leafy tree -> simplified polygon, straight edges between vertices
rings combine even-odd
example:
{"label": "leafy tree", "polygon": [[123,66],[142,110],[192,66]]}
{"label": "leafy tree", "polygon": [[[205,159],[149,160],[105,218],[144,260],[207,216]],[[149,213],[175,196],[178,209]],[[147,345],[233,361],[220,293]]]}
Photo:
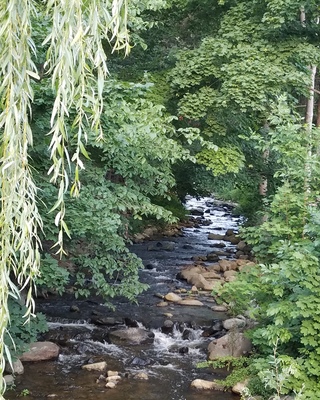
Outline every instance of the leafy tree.
{"label": "leafy tree", "polygon": [[[92,1],[71,0],[60,2],[50,0],[44,3],[33,0],[7,0],[0,3],[0,58],[1,62],[0,77],[0,99],[1,163],[0,170],[1,192],[1,247],[0,270],[1,291],[0,300],[0,378],[4,370],[4,351],[10,361],[10,355],[4,344],[4,336],[10,321],[8,297],[19,297],[20,290],[28,288],[26,316],[32,316],[34,301],[32,297],[33,282],[39,276],[41,241],[43,226],[39,196],[48,196],[47,203],[56,195],[51,209],[56,213],[54,220],[58,233],[55,250],[63,255],[65,236],[70,234],[66,213],[67,193],[70,189],[71,197],[78,197],[81,188],[80,173],[84,168],[84,161],[89,155],[85,147],[90,140],[91,148],[102,146],[93,144],[96,139],[107,144],[105,149],[100,148],[101,153],[108,153],[112,145],[108,144],[109,137],[104,131],[106,118],[113,117],[104,106],[105,97],[108,93],[104,89],[108,76],[107,53],[117,51],[127,54],[130,48],[128,26],[128,18],[130,18],[130,29],[142,29],[142,25],[146,25],[139,16],[144,9],[155,9],[165,5],[164,1],[131,1],[129,8],[126,0]],[[36,108],[42,101],[42,106],[53,106],[44,111],[45,115],[35,123]],[[35,175],[33,168],[41,157],[46,157],[49,162],[42,159],[42,167]],[[44,165],[49,169],[50,184],[44,185]],[[144,199],[149,188],[135,197],[136,203]],[[159,181],[160,192],[167,186],[168,180]],[[0,379],[0,395],[2,399],[5,387],[2,379]],[[45,95],[38,99],[39,90],[38,86],[43,86]],[[37,129],[42,138],[41,144],[34,133]],[[103,195],[107,199],[111,189],[105,189]],[[112,138],[113,145],[122,138]],[[43,181],[43,192],[37,191]],[[121,225],[115,218],[115,229]],[[53,102],[45,103],[50,96]],[[152,109],[155,115],[160,110]],[[134,131],[130,138],[134,141]],[[29,158],[32,152],[33,161]],[[125,201],[131,200],[129,195]]]}

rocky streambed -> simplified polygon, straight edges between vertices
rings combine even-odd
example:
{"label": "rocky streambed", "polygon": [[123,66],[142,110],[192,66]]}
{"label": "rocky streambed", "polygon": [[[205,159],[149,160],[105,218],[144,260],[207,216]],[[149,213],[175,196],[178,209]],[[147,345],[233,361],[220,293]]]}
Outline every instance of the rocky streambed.
{"label": "rocky streambed", "polygon": [[240,219],[233,216],[231,206],[207,198],[202,200],[188,199],[187,206],[193,216],[186,227],[168,229],[165,237],[156,238],[152,227],[143,234],[136,237],[132,250],[143,259],[145,268],[141,273],[141,280],[149,284],[149,289],[138,298],[138,304],[134,305],[123,299],[117,299],[115,313],[106,308],[98,297],[76,300],[68,295],[37,300],[37,310],[46,313],[49,323],[49,331],[40,339],[44,342],[51,342],[57,351],[52,360],[38,362],[26,361],[33,358],[23,358],[24,374],[16,376],[14,389],[7,392],[7,399],[16,399],[21,395],[26,395],[28,399],[40,399],[55,398],[63,400],[79,399],[148,400],[202,400],[210,398],[220,400],[238,399],[236,394],[222,391],[222,386],[204,383],[225,377],[225,372],[196,368],[197,362],[230,354],[239,355],[250,351],[250,344],[241,332],[247,323],[246,318],[228,318],[225,307],[216,304],[211,294],[216,286],[232,280],[239,271],[246,266],[250,267],[249,249],[236,235]]}

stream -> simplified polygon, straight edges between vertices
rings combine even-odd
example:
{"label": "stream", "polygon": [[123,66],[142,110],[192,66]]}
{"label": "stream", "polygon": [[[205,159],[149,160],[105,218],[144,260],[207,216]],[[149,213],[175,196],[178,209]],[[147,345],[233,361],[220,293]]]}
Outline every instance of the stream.
{"label": "stream", "polygon": [[[117,300],[115,313],[106,308],[98,297],[74,300],[70,295],[37,300],[37,310],[46,314],[49,322],[49,332],[41,339],[54,341],[61,346],[61,353],[56,361],[32,363],[24,363],[25,371],[23,375],[16,377],[15,388],[6,392],[6,398],[10,400],[17,399],[24,395],[31,400],[44,400],[50,398],[62,400],[161,400],[236,400],[240,397],[228,392],[210,391],[200,391],[190,388],[191,381],[195,379],[223,379],[225,372],[196,368],[197,363],[206,360],[208,343],[213,340],[214,336],[206,337],[204,332],[227,317],[224,313],[211,311],[211,307],[216,304],[208,292],[200,292],[197,297],[205,306],[182,306],[171,303],[163,307],[157,306],[162,300],[159,296],[179,290],[183,293],[190,290],[190,285],[176,278],[183,265],[192,265],[195,257],[207,254],[215,250],[219,253],[219,258],[235,258],[235,245],[219,240],[208,240],[208,233],[224,234],[228,228],[237,231],[240,220],[232,215],[232,207],[209,198],[196,199],[188,198],[186,205],[187,209],[192,210],[193,215],[202,210],[205,215],[197,217],[200,221],[190,228],[183,228],[183,236],[163,238],[132,245],[131,250],[141,257],[145,266],[140,275],[141,281],[149,284],[149,289],[138,297],[138,305],[132,304],[123,299]],[[109,340],[109,330],[132,327],[147,329],[154,338],[153,343],[135,344],[125,342],[115,343]],[[81,370],[83,364],[106,361],[108,370],[118,371],[122,378],[114,389],[105,388],[105,381],[99,379],[100,372]],[[148,379],[138,379],[137,373],[147,373]]]}

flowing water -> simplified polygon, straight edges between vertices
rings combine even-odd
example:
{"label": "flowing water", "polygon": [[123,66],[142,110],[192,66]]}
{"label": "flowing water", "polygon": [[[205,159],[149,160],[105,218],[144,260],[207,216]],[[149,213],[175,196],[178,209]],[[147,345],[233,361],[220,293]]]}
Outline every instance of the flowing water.
{"label": "flowing water", "polygon": [[[44,400],[50,398],[65,400],[159,400],[235,400],[239,398],[231,393],[212,391],[197,391],[190,388],[190,382],[197,378],[210,380],[224,378],[224,372],[218,373],[208,369],[197,369],[197,363],[206,359],[206,348],[212,337],[207,338],[202,335],[205,328],[211,326],[214,321],[225,319],[226,315],[213,312],[209,307],[213,305],[211,296],[202,294],[203,307],[188,307],[171,304],[166,307],[155,306],[161,300],[155,296],[156,293],[165,294],[178,288],[190,290],[190,286],[175,277],[183,265],[192,264],[191,257],[210,253],[219,241],[208,241],[208,233],[224,234],[227,229],[237,230],[239,220],[231,215],[230,208],[212,203],[212,199],[188,199],[187,209],[204,209],[205,217],[212,224],[205,226],[200,223],[198,227],[186,228],[182,237],[133,245],[132,250],[141,257],[146,267],[141,273],[141,281],[148,283],[150,287],[138,300],[138,305],[133,305],[122,299],[117,299],[117,308],[115,312],[106,309],[99,298],[92,297],[88,300],[73,300],[67,296],[63,299],[55,298],[39,300],[37,307],[39,311],[45,312],[49,321],[49,338],[59,344],[62,350],[58,360],[38,363],[25,363],[25,374],[17,377],[15,390],[7,392],[7,400],[19,399],[25,388],[31,393],[25,398],[35,400]],[[152,331],[154,335],[154,344],[131,345],[127,344],[116,345],[109,342],[108,337],[109,326],[92,324],[93,315],[100,315],[112,319],[114,327],[120,328],[132,323]],[[106,360],[109,369],[118,371],[123,377],[115,389],[105,389],[105,381],[99,380],[99,372],[88,372],[81,369],[82,364]],[[170,333],[165,333],[162,328],[169,315],[174,324]],[[234,257],[234,246],[225,242],[225,257],[230,258]],[[148,376],[148,380],[134,379],[137,372],[145,372]],[[71,303],[80,311],[75,313],[70,310]],[[163,251],[164,243],[167,247],[168,251]]]}

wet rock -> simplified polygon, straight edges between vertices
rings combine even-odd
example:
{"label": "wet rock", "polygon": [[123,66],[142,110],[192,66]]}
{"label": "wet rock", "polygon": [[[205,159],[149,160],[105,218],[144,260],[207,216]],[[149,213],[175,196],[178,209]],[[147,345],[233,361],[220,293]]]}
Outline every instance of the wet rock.
{"label": "wet rock", "polygon": [[116,320],[116,318],[112,317],[107,317],[99,315],[95,316],[94,315],[91,319],[91,322],[97,325],[106,326],[111,326],[120,325],[124,322],[120,320]]}
{"label": "wet rock", "polygon": [[172,302],[178,302],[182,300],[182,298],[178,295],[172,292],[169,293],[164,296],[165,300]]}
{"label": "wet rock", "polygon": [[24,373],[24,367],[21,361],[18,359],[12,363],[12,367],[9,363],[6,363],[5,368],[5,372],[16,375],[20,375]]}
{"label": "wet rock", "polygon": [[179,301],[178,304],[184,306],[202,306],[204,305],[201,301],[193,299],[186,299]]}
{"label": "wet rock", "polygon": [[214,262],[219,260],[219,256],[216,253],[212,252],[208,254],[207,253],[206,259],[207,257],[207,261],[209,261]]}
{"label": "wet rock", "polygon": [[104,361],[100,362],[94,363],[84,365],[83,364],[81,368],[87,371],[105,371],[107,368],[107,363]]}
{"label": "wet rock", "polygon": [[241,318],[229,318],[222,322],[224,329],[225,329],[228,331],[230,331],[232,329],[244,328],[246,325],[246,320]]}
{"label": "wet rock", "polygon": [[236,357],[240,357],[252,351],[252,345],[249,339],[246,338],[243,333],[235,332],[231,332],[211,342],[208,347],[209,356],[208,359],[211,360],[215,360],[222,357],[226,357],[231,356]]}
{"label": "wet rock", "polygon": [[211,232],[208,236],[208,239],[211,240],[225,240],[225,235],[216,234],[212,233]]}
{"label": "wet rock", "polygon": [[175,249],[175,243],[173,242],[165,241],[163,242],[159,242],[150,244],[147,248],[148,251],[174,251]]}
{"label": "wet rock", "polygon": [[[222,248],[226,247],[226,244],[222,242],[218,242],[220,243],[215,243],[209,246],[212,246],[210,247]],[[222,229],[221,227],[220,229]]]}
{"label": "wet rock", "polygon": [[153,343],[154,338],[154,334],[151,332],[147,330],[140,328],[128,328],[126,329],[121,329],[109,332],[109,339],[110,339],[112,343],[119,344],[125,342],[129,344],[135,344],[133,345],[140,344],[149,343]]}
{"label": "wet rock", "polygon": [[189,329],[184,329],[182,335],[182,339],[185,340],[190,340],[192,337],[192,331]]}
{"label": "wet rock", "polygon": [[129,364],[132,366],[138,366],[140,367],[150,365],[152,363],[150,359],[145,359],[138,357],[134,357],[130,362]]}
{"label": "wet rock", "polygon": [[119,372],[118,371],[108,370],[107,373],[107,377],[115,376],[119,376]]}
{"label": "wet rock", "polygon": [[112,375],[114,376],[109,376],[106,378],[106,382],[112,382],[116,383],[122,379],[120,375]]}
{"label": "wet rock", "polygon": [[203,255],[195,255],[197,256],[193,256],[192,255],[191,260],[196,261],[207,261],[207,257]]}
{"label": "wet rock", "polygon": [[236,276],[237,274],[238,273],[234,270],[228,270],[224,272],[224,278],[228,278],[232,276]]}
{"label": "wet rock", "polygon": [[189,266],[184,268],[177,274],[177,278],[180,279],[187,280],[189,284],[190,283],[189,280],[194,274],[201,274],[201,273],[206,271],[206,269],[204,267],[200,266]]}
{"label": "wet rock", "polygon": [[236,270],[238,267],[238,265],[236,261],[234,260],[227,260],[223,259],[225,260],[219,260],[219,265],[221,269],[221,271],[226,272],[224,271],[231,270]]}
{"label": "wet rock", "polygon": [[145,264],[145,269],[150,270],[156,269],[156,265],[151,263],[150,263],[146,265]]}
{"label": "wet rock", "polygon": [[172,333],[174,325],[173,321],[171,320],[165,320],[162,327],[161,326],[161,330],[162,332],[167,334]]}
{"label": "wet rock", "polygon": [[224,234],[227,236],[234,236],[236,234],[234,230],[232,229],[227,229],[226,233]]}
{"label": "wet rock", "polygon": [[187,354],[189,352],[189,348],[186,346],[179,348],[178,352],[180,353],[178,354]]}
{"label": "wet rock", "polygon": [[156,306],[159,307],[165,307],[169,305],[169,303],[165,301],[164,301],[157,303]]}
{"label": "wet rock", "polygon": [[80,312],[80,308],[76,305],[71,305],[70,307],[70,311],[73,312]]}
{"label": "wet rock", "polygon": [[228,310],[226,306],[220,305],[214,305],[216,306],[212,306],[211,309],[212,311],[217,312],[227,312]]}
{"label": "wet rock", "polygon": [[113,389],[116,387],[116,383],[111,381],[109,383],[108,381],[106,385],[105,386],[106,388]]}
{"label": "wet rock", "polygon": [[14,381],[14,376],[12,375],[4,375],[3,378],[7,386],[13,386],[15,384]]}
{"label": "wet rock", "polygon": [[195,380],[191,382],[191,387],[200,390],[219,390],[223,391],[224,390],[224,386],[213,381],[209,381],[200,379],[195,379]]}
{"label": "wet rock", "polygon": [[147,374],[148,373],[142,372],[139,373],[135,375],[134,374],[134,379],[144,380],[148,380],[149,378]]}
{"label": "wet rock", "polygon": [[196,208],[198,209],[193,209],[189,210],[189,212],[191,215],[198,216],[203,216],[204,212],[204,210],[200,208]]}
{"label": "wet rock", "polygon": [[208,272],[204,272],[200,274],[206,279],[221,279],[221,275],[217,274],[215,271],[206,271]]}
{"label": "wet rock", "polygon": [[210,327],[205,329],[202,334],[203,337],[207,337],[215,335],[217,332],[221,332],[223,330],[222,321],[218,320]]}
{"label": "wet rock", "polygon": [[60,350],[59,346],[54,343],[50,342],[36,342],[32,344],[31,343],[29,351],[23,353],[19,360],[23,362],[28,361],[36,362],[34,361],[43,361],[48,360],[55,359],[58,357]]}
{"label": "wet rock", "polygon": [[239,243],[241,239],[237,236],[229,236],[225,238],[227,239],[225,240],[228,240],[231,244],[235,245]]}
{"label": "wet rock", "polygon": [[233,393],[241,395],[242,391],[246,388],[247,388],[248,382],[248,380],[244,380],[246,381],[236,383],[232,388],[233,389],[231,389]]}
{"label": "wet rock", "polygon": [[159,293],[155,293],[154,296],[161,299],[164,299],[164,295],[163,295]]}
{"label": "wet rock", "polygon": [[139,325],[138,321],[132,319],[128,317],[127,317],[125,318],[124,319],[125,325],[129,327],[138,327]]}

